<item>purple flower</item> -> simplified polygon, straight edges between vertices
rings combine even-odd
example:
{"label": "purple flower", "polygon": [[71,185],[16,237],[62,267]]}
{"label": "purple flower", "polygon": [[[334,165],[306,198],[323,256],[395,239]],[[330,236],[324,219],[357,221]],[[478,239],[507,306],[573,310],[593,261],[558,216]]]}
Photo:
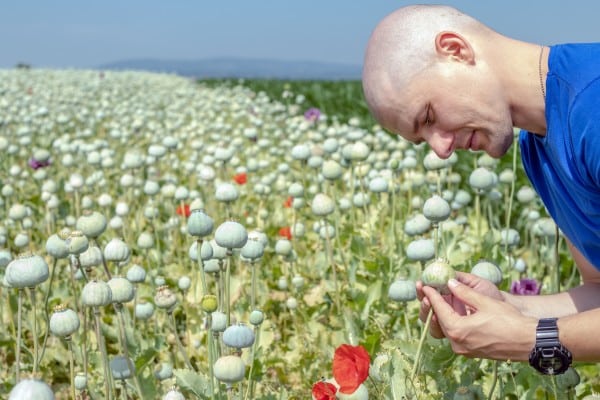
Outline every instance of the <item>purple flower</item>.
{"label": "purple flower", "polygon": [[35,170],[49,166],[51,163],[49,159],[44,161],[39,161],[34,158],[30,158],[28,162],[28,164],[31,168]]}
{"label": "purple flower", "polygon": [[530,278],[524,278],[517,281],[513,281],[511,285],[510,293],[514,294],[523,295],[539,295],[541,288],[540,284],[534,279]]}
{"label": "purple flower", "polygon": [[321,111],[317,108],[312,107],[307,110],[304,114],[305,119],[314,122],[318,121],[321,115]]}

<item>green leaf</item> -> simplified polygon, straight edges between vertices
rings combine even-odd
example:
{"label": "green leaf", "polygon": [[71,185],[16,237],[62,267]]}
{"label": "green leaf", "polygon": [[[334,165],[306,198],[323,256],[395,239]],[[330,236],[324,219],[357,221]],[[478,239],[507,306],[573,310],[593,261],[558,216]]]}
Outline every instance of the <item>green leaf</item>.
{"label": "green leaf", "polygon": [[209,386],[207,379],[203,376],[193,371],[185,369],[176,369],[172,372],[176,378],[177,384],[183,389],[195,394],[198,398],[203,399],[208,399],[209,394],[206,390]]}
{"label": "green leaf", "polygon": [[369,316],[370,308],[373,303],[381,298],[382,294],[382,280],[378,280],[368,287],[367,294],[367,298],[361,316],[362,321],[367,321]]}

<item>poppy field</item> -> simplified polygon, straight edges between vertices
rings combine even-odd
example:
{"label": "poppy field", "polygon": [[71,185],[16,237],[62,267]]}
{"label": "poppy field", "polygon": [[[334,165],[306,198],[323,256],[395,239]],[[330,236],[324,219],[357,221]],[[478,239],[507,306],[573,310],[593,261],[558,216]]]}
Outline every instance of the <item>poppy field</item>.
{"label": "poppy field", "polygon": [[358,82],[198,81],[161,73],[32,70],[0,70],[0,363],[0,398],[19,399],[318,399],[594,399],[600,389],[596,364],[576,364],[566,374],[554,377],[541,376],[525,363],[467,358],[455,355],[446,340],[432,339],[419,315],[415,284],[419,279],[441,288],[454,270],[478,273],[503,290],[523,295],[543,295],[578,286],[580,279],[564,240],[525,177],[516,145],[499,161],[482,153],[462,152],[442,161],[425,145],[413,145],[380,129],[369,116]]}

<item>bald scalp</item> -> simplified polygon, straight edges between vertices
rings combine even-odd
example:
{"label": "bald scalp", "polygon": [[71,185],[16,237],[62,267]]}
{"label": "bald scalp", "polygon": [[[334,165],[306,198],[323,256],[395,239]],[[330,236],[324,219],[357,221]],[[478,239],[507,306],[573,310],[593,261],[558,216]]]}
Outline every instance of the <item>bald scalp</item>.
{"label": "bald scalp", "polygon": [[375,28],[368,42],[363,65],[362,83],[366,101],[374,117],[382,124],[387,115],[398,106],[393,103],[395,93],[399,93],[416,75],[425,71],[433,65],[436,60],[436,49],[435,42],[437,34],[444,31],[455,32],[467,37],[483,33],[490,30],[478,21],[452,7],[435,5],[414,5],[401,8],[386,16]]}

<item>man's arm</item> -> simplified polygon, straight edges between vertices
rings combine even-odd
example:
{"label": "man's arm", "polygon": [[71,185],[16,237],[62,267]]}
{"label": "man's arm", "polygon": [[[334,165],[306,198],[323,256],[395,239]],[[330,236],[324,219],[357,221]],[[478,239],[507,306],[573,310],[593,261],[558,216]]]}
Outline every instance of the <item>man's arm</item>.
{"label": "man's arm", "polygon": [[502,292],[505,301],[519,309],[524,315],[531,316],[538,318],[551,317],[563,317],[600,307],[600,271],[596,268],[567,240],[568,247],[579,270],[583,283],[579,286],[558,294],[535,296],[520,296]]}

